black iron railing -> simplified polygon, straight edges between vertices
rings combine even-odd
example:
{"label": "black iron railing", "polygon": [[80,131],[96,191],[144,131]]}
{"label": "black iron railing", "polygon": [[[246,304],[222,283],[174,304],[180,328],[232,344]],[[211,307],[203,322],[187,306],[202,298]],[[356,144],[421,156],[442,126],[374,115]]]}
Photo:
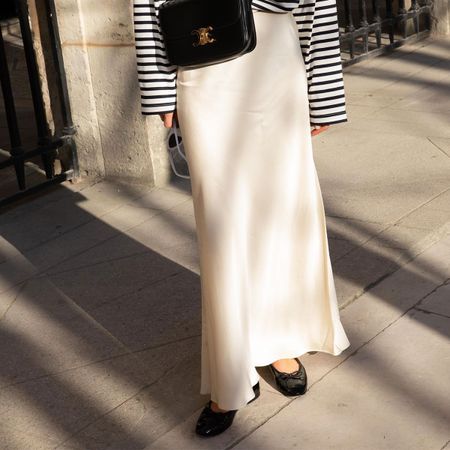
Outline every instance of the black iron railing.
{"label": "black iron railing", "polygon": [[341,49],[344,66],[351,64],[368,57],[377,55],[408,42],[426,37],[429,33],[431,24],[431,12],[432,4],[431,0],[338,0],[338,7]]}
{"label": "black iron railing", "polygon": [[[26,66],[24,77],[28,84],[27,89],[31,95],[30,107],[35,133],[34,143],[28,139],[25,145],[22,138],[23,120],[31,121],[29,113],[24,119],[17,114],[15,92],[11,77],[7,49],[0,25],[0,76],[5,117],[9,136],[9,143],[1,142],[2,156],[0,163],[0,177],[6,178],[6,173],[13,169],[16,180],[16,189],[12,191],[10,186],[3,192],[0,178],[0,206],[3,206],[23,196],[55,183],[74,178],[78,173],[75,144],[73,137],[75,130],[72,121],[55,9],[53,0],[45,0],[41,3],[45,20],[48,48],[51,64],[53,89],[59,105],[52,110],[53,119],[58,115],[56,122],[60,124],[51,132],[44,102],[43,88],[42,84],[46,79],[39,70],[38,63],[33,43],[33,35],[31,30],[27,0],[14,0],[14,10],[20,24],[20,34]],[[34,169],[42,172],[41,178],[34,176],[32,185],[28,185],[26,166],[32,161]]]}

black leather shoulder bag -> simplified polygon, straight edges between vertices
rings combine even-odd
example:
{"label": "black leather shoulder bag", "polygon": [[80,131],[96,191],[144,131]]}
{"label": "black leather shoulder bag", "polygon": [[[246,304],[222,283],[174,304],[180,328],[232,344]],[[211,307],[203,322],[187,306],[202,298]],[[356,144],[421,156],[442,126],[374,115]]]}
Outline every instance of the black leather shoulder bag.
{"label": "black leather shoulder bag", "polygon": [[256,32],[251,4],[251,0],[168,0],[159,6],[159,20],[161,33],[163,37],[169,62],[174,65],[183,66],[200,66],[218,63],[238,57],[253,50],[256,45]]}

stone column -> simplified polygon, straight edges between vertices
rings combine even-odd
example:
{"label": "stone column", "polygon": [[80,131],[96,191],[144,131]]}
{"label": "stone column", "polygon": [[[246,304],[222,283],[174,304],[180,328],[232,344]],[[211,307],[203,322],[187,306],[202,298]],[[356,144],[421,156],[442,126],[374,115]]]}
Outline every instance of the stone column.
{"label": "stone column", "polygon": [[167,131],[161,124],[159,116],[143,117],[140,112],[140,102],[136,68],[131,2],[126,0],[91,1],[78,0],[55,0],[74,123],[77,128],[77,143],[81,176],[103,177],[126,181],[159,185],[165,184],[170,178],[170,171],[165,144]]}
{"label": "stone column", "polygon": [[450,35],[450,0],[433,0],[432,5],[432,34],[439,35]]}

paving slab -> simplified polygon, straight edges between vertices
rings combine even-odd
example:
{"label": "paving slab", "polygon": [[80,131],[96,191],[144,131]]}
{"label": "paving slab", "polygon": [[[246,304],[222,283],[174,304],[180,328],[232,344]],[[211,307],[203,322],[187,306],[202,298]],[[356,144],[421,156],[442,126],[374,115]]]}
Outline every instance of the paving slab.
{"label": "paving slab", "polygon": [[368,117],[362,117],[356,109],[352,117],[352,130],[366,131],[370,129],[370,133],[381,133],[386,136],[393,135],[418,136],[425,136],[428,140],[432,139],[435,146],[434,141],[442,143],[439,145],[445,145],[447,139],[450,139],[450,131],[445,125],[438,128],[435,127],[435,122],[426,113],[421,118],[421,114],[416,112],[413,120],[409,121],[405,121],[401,119],[402,113],[401,111],[396,114],[390,114],[389,118],[381,114],[376,117],[370,117],[370,124],[368,124]]}
{"label": "paving slab", "polygon": [[450,318],[450,281],[445,284],[440,286],[422,301],[418,304],[417,308],[421,310],[441,315]]}
{"label": "paving slab", "polygon": [[347,254],[353,249],[356,248],[356,244],[350,241],[343,239],[333,238],[329,237],[328,240],[329,250],[330,254],[330,258],[333,263]]}
{"label": "paving slab", "polygon": [[375,337],[354,355],[327,375],[326,379],[314,384],[306,395],[294,401],[234,447],[241,450],[264,449],[292,449],[300,447],[310,449],[392,449],[405,450],[442,449],[449,440],[450,409],[448,400],[450,393],[447,374],[450,361],[450,347],[448,343],[449,318],[416,310],[411,310]]}
{"label": "paving slab", "polygon": [[29,279],[38,273],[38,270],[24,255],[20,254],[19,255],[0,264],[0,295],[8,291],[23,282]]}
{"label": "paving slab", "polygon": [[[335,133],[332,141],[323,137],[319,144],[315,157],[324,198],[325,209],[329,215],[381,223],[394,223],[414,209],[449,189],[450,158],[447,157],[427,139],[414,136],[390,135],[382,135],[371,131],[347,130],[347,132]],[[339,154],[339,165],[336,165],[336,154]],[[434,180],[430,184],[430,176]]]}
{"label": "paving slab", "polygon": [[450,157],[450,138],[447,138],[435,136],[428,136],[428,139],[442,152],[449,157]]}
{"label": "paving slab", "polygon": [[34,450],[48,450],[54,448],[58,444],[57,440],[46,439],[35,435],[34,433],[24,432],[23,427],[11,427],[3,425],[0,430],[0,433],[2,441],[2,450],[13,450],[29,448],[31,442]]}

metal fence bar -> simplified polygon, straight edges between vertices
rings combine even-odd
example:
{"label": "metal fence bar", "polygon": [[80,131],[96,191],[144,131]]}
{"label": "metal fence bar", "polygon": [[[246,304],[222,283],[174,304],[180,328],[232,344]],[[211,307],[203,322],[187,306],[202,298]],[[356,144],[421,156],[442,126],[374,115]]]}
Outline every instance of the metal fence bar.
{"label": "metal fence bar", "polygon": [[55,175],[54,177],[39,184],[31,187],[24,191],[20,191],[6,198],[0,200],[0,209],[11,205],[20,200],[29,196],[37,193],[46,189],[50,187],[61,183],[62,182],[70,180],[74,177],[73,171],[67,171],[60,174]]}
{"label": "metal fence bar", "polygon": [[0,75],[2,91],[8,128],[11,147],[10,152],[11,157],[10,161],[11,165],[14,165],[19,189],[25,189],[25,182],[24,159],[23,157],[24,153],[22,146],[18,122],[12,89],[11,82],[4,43],[1,27],[0,28]]}
{"label": "metal fence bar", "polygon": [[387,25],[388,29],[389,40],[390,44],[394,44],[394,32],[395,22],[392,9],[392,0],[386,0],[386,18],[384,21],[380,19],[380,23],[384,23],[383,22]]}
{"label": "metal fence bar", "polygon": [[369,24],[367,20],[367,15],[366,4],[365,0],[359,0],[360,23],[360,29],[362,30],[363,34],[363,50],[366,54],[368,51],[369,45],[368,41],[369,37]]}
{"label": "metal fence bar", "polygon": [[[355,30],[353,22],[353,15],[352,4],[350,0],[346,0],[344,3],[344,7],[346,20],[345,33],[340,36],[341,43],[345,40],[346,36],[352,36]],[[350,38],[349,43],[349,49],[350,57],[353,58],[354,56],[354,40]]]}
{"label": "metal fence bar", "polygon": [[[340,40],[344,66],[354,63],[362,59],[388,51],[407,42],[423,38],[430,34],[431,0],[411,0],[411,6],[407,9],[405,0],[399,0],[395,2],[388,0],[384,2],[377,0],[339,0],[338,9],[343,7],[343,15],[340,15]],[[356,22],[358,26],[354,27]]]}
{"label": "metal fence bar", "polygon": [[372,5],[374,13],[374,17],[373,18],[375,26],[375,34],[377,47],[381,47],[381,21],[382,23],[380,12],[380,0],[373,0]]}
{"label": "metal fence bar", "polygon": [[[37,141],[35,145],[23,147],[20,134],[20,122],[16,113],[14,98],[14,93],[8,69],[8,56],[5,50],[5,43],[0,32],[0,54],[1,84],[11,146],[10,157],[0,161],[0,170],[14,166],[18,185],[18,191],[0,199],[0,208],[25,196],[36,192],[53,184],[78,177],[78,167],[74,135],[76,131],[72,118],[62,52],[61,48],[54,0],[44,0],[44,20],[40,26],[47,27],[48,38],[48,48],[44,48],[51,56],[50,66],[55,79],[55,87],[59,105],[58,111],[52,111],[53,115],[57,114],[59,118],[58,123],[62,123],[62,130],[58,131],[53,135],[49,128],[42,89],[42,80],[34,47],[34,38],[31,28],[27,0],[9,0],[14,2],[16,12],[19,20],[28,77],[27,81],[31,94],[32,106],[37,133]],[[25,168],[30,159],[40,157],[45,174],[44,180],[30,187],[27,186]],[[55,173],[54,164],[57,157],[62,167],[61,173]]]}
{"label": "metal fence bar", "polygon": [[[33,38],[29,21],[29,13],[27,0],[16,0],[19,17],[22,39],[23,39],[25,56],[26,60],[35,115],[35,119],[38,133],[38,145],[46,145],[50,139],[50,131],[48,126],[40,80],[39,70],[33,45]],[[43,151],[41,155],[47,178],[50,179],[54,176],[53,161],[55,154],[54,152]]]}
{"label": "metal fence bar", "polygon": [[69,160],[71,166],[66,168],[73,171],[75,177],[78,177],[79,173],[78,162],[76,150],[76,144],[73,137],[76,133],[76,129],[73,122],[69,98],[67,83],[60,38],[55,5],[53,0],[45,0],[47,11],[47,19],[49,26],[49,30],[52,46],[51,48],[54,64],[57,69],[57,82],[63,126],[63,137],[70,149],[70,156]]}
{"label": "metal fence bar", "polygon": [[[49,152],[57,149],[64,145],[64,139],[53,139],[46,144],[42,144],[37,147],[30,150],[22,150],[20,154],[17,158],[21,160],[24,163],[21,165],[24,165],[26,161],[31,159],[37,156],[41,156],[43,151]],[[16,164],[15,163],[14,158],[10,158],[0,162],[0,169],[6,168]]]}

